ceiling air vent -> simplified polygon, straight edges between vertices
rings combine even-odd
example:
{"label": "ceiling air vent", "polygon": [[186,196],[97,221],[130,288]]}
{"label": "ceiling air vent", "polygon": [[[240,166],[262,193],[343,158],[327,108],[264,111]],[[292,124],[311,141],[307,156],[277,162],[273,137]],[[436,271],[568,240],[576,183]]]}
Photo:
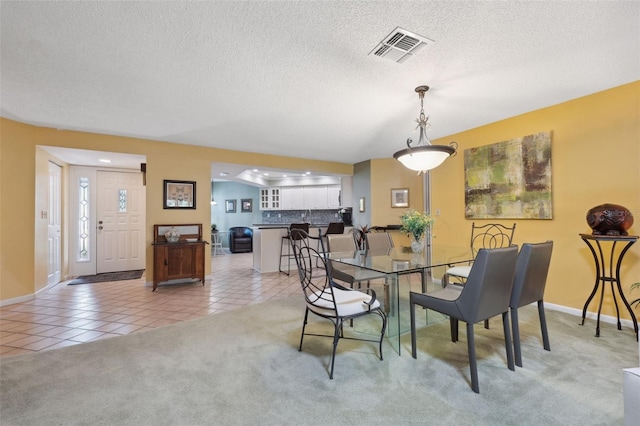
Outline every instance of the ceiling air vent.
{"label": "ceiling air vent", "polygon": [[427,44],[434,41],[398,27],[387,36],[368,54],[373,54],[376,56],[392,60],[399,63],[403,63],[414,55]]}

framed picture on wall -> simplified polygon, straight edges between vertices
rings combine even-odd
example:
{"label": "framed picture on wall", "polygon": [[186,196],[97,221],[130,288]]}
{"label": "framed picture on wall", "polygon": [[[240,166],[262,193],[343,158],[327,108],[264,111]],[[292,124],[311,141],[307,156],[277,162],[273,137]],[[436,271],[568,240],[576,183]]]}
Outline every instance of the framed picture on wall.
{"label": "framed picture on wall", "polygon": [[252,199],[241,199],[241,212],[252,212]]}
{"label": "framed picture on wall", "polygon": [[391,208],[409,208],[409,188],[396,188],[391,190]]}
{"label": "framed picture on wall", "polygon": [[196,209],[196,181],[163,180],[163,209]]}
{"label": "framed picture on wall", "polygon": [[232,200],[225,200],[225,212],[228,213],[235,213],[236,211],[236,200],[234,199]]}
{"label": "framed picture on wall", "polygon": [[359,200],[359,212],[365,212],[365,197],[361,197]]}

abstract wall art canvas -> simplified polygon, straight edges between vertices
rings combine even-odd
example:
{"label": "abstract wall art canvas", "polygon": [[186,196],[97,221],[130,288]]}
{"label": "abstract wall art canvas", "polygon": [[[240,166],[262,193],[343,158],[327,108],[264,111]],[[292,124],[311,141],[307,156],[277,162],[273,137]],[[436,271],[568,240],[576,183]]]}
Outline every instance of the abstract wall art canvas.
{"label": "abstract wall art canvas", "polygon": [[465,180],[465,218],[478,219],[552,219],[551,154],[551,132],[542,132],[476,148],[464,150]]}

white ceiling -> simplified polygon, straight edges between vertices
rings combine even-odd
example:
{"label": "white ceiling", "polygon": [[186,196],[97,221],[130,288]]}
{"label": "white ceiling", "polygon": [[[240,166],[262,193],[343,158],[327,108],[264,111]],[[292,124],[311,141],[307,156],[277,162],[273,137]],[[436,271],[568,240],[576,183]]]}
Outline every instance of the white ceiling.
{"label": "white ceiling", "polygon": [[[410,1],[314,1],[108,2],[1,1],[0,20],[0,112],[3,117],[36,125],[272,154],[351,163],[392,156],[412,136],[420,105],[414,87],[425,84],[432,86],[425,99],[425,112],[431,116],[431,140],[640,79],[640,2],[634,1]],[[397,26],[434,40],[403,65],[368,54],[372,49]]]}

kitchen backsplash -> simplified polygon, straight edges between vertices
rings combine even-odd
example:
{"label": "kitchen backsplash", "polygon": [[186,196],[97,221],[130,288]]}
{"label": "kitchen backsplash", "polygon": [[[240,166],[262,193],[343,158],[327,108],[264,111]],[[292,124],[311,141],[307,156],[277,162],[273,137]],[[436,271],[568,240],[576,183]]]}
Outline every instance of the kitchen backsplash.
{"label": "kitchen backsplash", "polygon": [[285,224],[307,222],[314,224],[327,224],[330,222],[336,222],[341,221],[337,209],[332,209],[330,210],[311,210],[310,212],[307,210],[288,210],[266,211],[262,211],[262,224]]}

